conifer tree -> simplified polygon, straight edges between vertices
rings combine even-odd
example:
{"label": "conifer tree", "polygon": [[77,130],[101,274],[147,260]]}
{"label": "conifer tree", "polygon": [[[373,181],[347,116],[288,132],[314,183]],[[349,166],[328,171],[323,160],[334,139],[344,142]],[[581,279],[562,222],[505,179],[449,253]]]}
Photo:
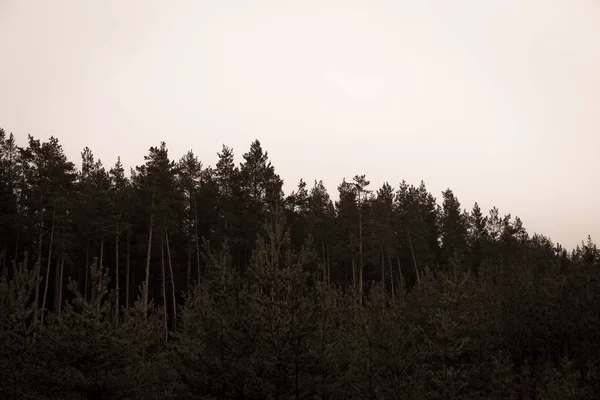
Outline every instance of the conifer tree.
{"label": "conifer tree", "polygon": [[19,151],[12,133],[7,137],[5,131],[0,128],[0,209],[2,212],[0,215],[0,276],[7,276],[11,260],[18,260],[18,241],[19,229],[17,226],[19,220],[18,207],[18,192],[19,182],[21,178],[18,162]]}
{"label": "conifer tree", "polygon": [[[71,192],[75,177],[75,171],[74,164],[68,161],[57,139],[52,136],[49,141],[43,143],[29,135],[27,148],[20,148],[19,161],[25,185],[22,192],[22,203],[27,219],[37,234],[31,238],[36,247],[36,262],[41,266],[45,264],[44,272],[45,278],[43,282],[42,300],[44,304],[50,277],[50,268],[52,260],[52,251],[55,244],[55,233],[59,227],[57,226],[64,218],[67,213],[67,206],[66,197]],[[43,256],[44,235],[48,235],[45,263]],[[35,290],[35,302],[40,301],[40,287]],[[37,271],[40,279],[42,271],[40,267]]]}
{"label": "conifer tree", "polygon": [[335,219],[335,210],[334,205],[322,181],[315,181],[307,199],[308,204],[307,225],[307,231],[313,239],[315,253],[320,256],[324,269],[324,275],[328,284],[331,283],[331,252]]}
{"label": "conifer tree", "polygon": [[38,307],[34,300],[34,294],[39,282],[37,270],[40,264],[36,264],[32,269],[28,265],[28,253],[25,252],[23,260],[18,266],[13,259],[13,272],[10,280],[5,277],[0,277],[0,394],[3,398],[20,399],[25,397],[27,392],[27,384],[26,367],[36,358],[37,354],[31,350],[39,333],[40,323],[35,317],[35,311]]}
{"label": "conifer tree", "polygon": [[[113,309],[114,305],[109,296],[108,284],[110,279],[106,269],[102,270],[98,267],[98,261],[96,258],[91,268],[90,297],[86,300],[73,280],[69,282],[69,289],[76,295],[73,303],[66,306],[62,316],[50,315],[47,326],[35,347],[36,363],[30,365],[27,372],[31,383],[30,391],[49,398],[79,396],[89,399],[112,399],[134,397],[143,389],[136,385],[140,383],[146,384],[142,375],[148,372],[141,369],[142,364],[136,361],[145,356],[145,349],[153,345],[148,336],[133,329],[130,318],[126,324],[115,324]],[[148,340],[142,343],[136,340],[141,336]],[[150,328],[153,323],[151,319],[144,329]]]}
{"label": "conifer tree", "polygon": [[444,255],[444,260],[454,259],[457,263],[462,263],[463,257],[467,249],[467,217],[460,209],[460,203],[452,191],[448,189],[442,193],[443,197],[442,213],[440,218],[441,238]]}
{"label": "conifer tree", "polygon": [[190,239],[188,250],[188,264],[186,276],[186,286],[189,288],[191,281],[191,263],[192,247],[195,254],[195,263],[197,279],[199,281],[201,277],[200,260],[201,260],[199,231],[198,226],[198,203],[197,199],[202,175],[202,164],[191,150],[179,161],[179,175],[180,185],[184,191],[186,199],[186,222],[184,226],[186,232],[186,236]]}

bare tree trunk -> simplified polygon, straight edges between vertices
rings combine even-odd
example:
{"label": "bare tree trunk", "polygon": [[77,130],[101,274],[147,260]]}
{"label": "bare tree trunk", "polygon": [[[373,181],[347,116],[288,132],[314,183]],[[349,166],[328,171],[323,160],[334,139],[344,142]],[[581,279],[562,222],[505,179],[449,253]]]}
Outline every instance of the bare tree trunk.
{"label": "bare tree trunk", "polygon": [[362,229],[362,216],[360,200],[360,192],[359,195],[359,258],[360,256],[358,274],[359,272],[359,302],[362,306],[363,302],[363,252]]}
{"label": "bare tree trunk", "polygon": [[326,262],[327,268],[327,283],[329,287],[331,284],[331,271],[330,254],[328,241],[326,245],[327,254],[327,258]]}
{"label": "bare tree trunk", "polygon": [[89,275],[89,270],[90,266],[89,261],[89,240],[87,240],[86,245],[85,274],[84,295],[84,299],[87,300],[88,285]]}
{"label": "bare tree trunk", "polygon": [[385,258],[384,247],[382,244],[381,251],[381,281],[383,289],[385,290]]}
{"label": "bare tree trunk", "polygon": [[400,286],[397,292],[398,292],[398,297],[400,301],[401,292],[399,291],[405,289],[404,277],[402,271],[402,269],[399,257],[397,257],[398,272],[399,276]]}
{"label": "bare tree trunk", "polygon": [[60,317],[62,303],[62,286],[63,282],[62,267],[64,265],[65,241],[63,234],[60,243],[59,250],[57,255],[56,268],[55,284],[54,303],[54,309]]}
{"label": "bare tree trunk", "polygon": [[194,219],[195,235],[196,257],[198,277],[198,283],[200,283],[201,279],[201,275],[200,250],[198,230],[197,202],[196,201],[195,193],[191,193],[191,197],[193,198],[194,210]]}
{"label": "bare tree trunk", "polygon": [[145,272],[145,277],[143,289],[143,303],[145,315],[147,312],[148,304],[149,284],[150,272],[151,250],[153,227],[154,192],[153,190],[151,205],[150,214],[148,242],[147,251],[146,267]]}
{"label": "bare tree trunk", "polygon": [[[100,275],[99,273],[98,292],[99,294],[102,290],[102,287],[104,274],[103,265],[104,243],[104,235],[102,235],[101,238],[100,248],[99,267]],[[100,310],[100,302],[98,302],[97,309],[98,313]]]}
{"label": "bare tree trunk", "polygon": [[176,299],[174,279],[172,264],[172,260],[171,256],[169,240],[167,231],[165,229],[165,234],[167,250],[167,256],[168,264],[170,275],[171,286],[172,292],[172,313],[173,311],[172,319],[172,323],[173,323],[172,327],[174,330],[176,326],[177,316]]}
{"label": "bare tree trunk", "polygon": [[115,308],[117,317],[117,321],[120,312],[119,305],[120,290],[119,283],[119,227],[118,223],[116,228],[115,245],[115,292],[116,296],[115,303]]}
{"label": "bare tree trunk", "polygon": [[420,276],[418,267],[414,251],[411,238],[410,231],[408,233],[409,244],[413,260],[416,277],[418,283],[420,284]]}
{"label": "bare tree trunk", "polygon": [[164,242],[161,236],[161,255],[162,277],[162,284],[163,304],[164,320],[165,338],[165,342],[169,341],[168,340],[168,318],[166,298],[166,280],[164,252]]}
{"label": "bare tree trunk", "polygon": [[36,276],[36,280],[37,282],[34,294],[34,300],[35,304],[34,313],[34,320],[37,320],[39,307],[39,293],[40,289],[39,284],[41,273],[42,252],[43,230],[43,208],[41,204],[43,200],[43,196],[40,202],[40,213],[38,239],[38,251],[36,265],[37,263]]}
{"label": "bare tree trunk", "polygon": [[[59,285],[60,257],[60,246],[57,250],[56,259],[55,273],[54,286],[53,307],[53,310],[57,311],[58,307],[58,297]],[[58,232],[57,235],[58,237]]]}
{"label": "bare tree trunk", "polygon": [[325,246],[325,242],[323,241],[321,241],[321,245],[322,249],[321,248],[322,253],[323,271],[323,282],[327,284],[327,279],[328,273],[327,268],[326,257]]}
{"label": "bare tree trunk", "polygon": [[395,302],[395,297],[394,278],[393,269],[391,253],[388,252],[388,259],[390,274],[390,285],[391,289],[392,301]]}
{"label": "bare tree trunk", "polygon": [[64,255],[61,255],[61,261],[59,274],[60,278],[59,279],[60,283],[59,286],[58,307],[58,312],[59,316],[60,316],[62,308],[62,296],[63,292],[64,272]]}
{"label": "bare tree trunk", "polygon": [[100,270],[100,274],[99,285],[98,290],[101,291],[103,274],[103,264],[104,244],[104,236],[101,236],[100,251],[99,264]]}
{"label": "bare tree trunk", "polygon": [[48,252],[48,256],[46,272],[45,281],[45,285],[42,303],[41,315],[40,322],[43,326],[47,294],[49,281],[50,270],[52,250],[54,233],[55,223],[55,211],[53,211],[52,222],[51,233]]}
{"label": "bare tree trunk", "polygon": [[352,283],[353,289],[356,289],[356,268],[354,254],[352,257]]}
{"label": "bare tree trunk", "polygon": [[191,275],[191,254],[192,252],[190,243],[188,243],[188,259],[187,264],[186,283],[186,289],[189,289],[190,287]]}
{"label": "bare tree trunk", "polygon": [[126,266],[126,275],[125,280],[126,278],[125,287],[126,285],[125,292],[125,304],[126,310],[129,310],[130,288],[130,240],[131,232],[130,228],[128,228],[127,233]]}

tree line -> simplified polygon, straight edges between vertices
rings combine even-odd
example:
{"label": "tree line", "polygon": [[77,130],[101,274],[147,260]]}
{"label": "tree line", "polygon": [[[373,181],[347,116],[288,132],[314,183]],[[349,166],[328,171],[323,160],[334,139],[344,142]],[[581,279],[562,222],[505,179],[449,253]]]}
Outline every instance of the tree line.
{"label": "tree line", "polygon": [[591,398],[598,392],[599,342],[598,309],[599,253],[590,238],[570,252],[541,234],[529,235],[519,218],[500,214],[496,207],[485,214],[476,203],[468,212],[449,188],[442,193],[441,204],[424,186],[402,182],[395,188],[386,183],[374,191],[364,174],[338,184],[338,200],[333,202],[321,180],[310,186],[302,180],[290,195],[283,194],[283,182],[257,139],[236,166],[233,150],[223,145],[215,167],[204,166],[191,151],[178,160],[171,159],[165,143],[150,148],[143,164],[131,169],[128,177],[120,160],[108,168],[86,147],[81,154],[81,168],[67,159],[56,137],[43,142],[30,136],[24,147],[0,129],[0,325],[0,393],[6,398],[228,398],[245,399],[572,398]]}

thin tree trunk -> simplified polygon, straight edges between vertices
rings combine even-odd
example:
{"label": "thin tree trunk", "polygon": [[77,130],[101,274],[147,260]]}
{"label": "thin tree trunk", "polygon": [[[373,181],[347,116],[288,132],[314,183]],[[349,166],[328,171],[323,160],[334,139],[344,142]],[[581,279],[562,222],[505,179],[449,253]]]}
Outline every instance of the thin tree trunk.
{"label": "thin tree trunk", "polygon": [[322,253],[323,271],[323,282],[327,284],[327,266],[326,261],[325,244],[323,240],[322,239],[321,244],[322,250],[321,248]]}
{"label": "thin tree trunk", "polygon": [[148,304],[149,281],[150,275],[151,249],[152,240],[153,226],[154,191],[153,190],[150,212],[149,231],[148,240],[147,253],[145,273],[145,277],[143,289],[143,301],[144,313],[147,314]]}
{"label": "thin tree trunk", "polygon": [[164,242],[161,236],[161,255],[162,277],[162,284],[163,304],[164,320],[165,338],[165,342],[169,341],[168,340],[168,318],[166,298],[166,280],[164,252]]}
{"label": "thin tree trunk", "polygon": [[[60,268],[60,263],[61,255],[60,253],[62,246],[61,246],[57,249],[55,273],[54,286],[53,308],[56,311],[58,308],[58,299],[60,280],[59,276]],[[59,233],[57,233],[58,237]]]}
{"label": "thin tree trunk", "polygon": [[188,257],[187,264],[186,283],[186,289],[190,290],[189,289],[190,287],[191,275],[191,255],[192,251],[191,249],[191,245],[188,241]]}
{"label": "thin tree trunk", "polygon": [[394,278],[393,269],[391,253],[389,251],[388,253],[388,259],[390,274],[390,285],[391,289],[392,301],[395,302],[395,297]]}
{"label": "thin tree trunk", "polygon": [[46,272],[45,281],[45,285],[42,303],[41,316],[40,322],[43,327],[45,309],[49,280],[51,261],[52,250],[54,233],[55,223],[55,211],[53,211],[52,222],[51,232],[48,252],[48,256]]}
{"label": "thin tree trunk", "polygon": [[400,286],[398,290],[398,295],[399,301],[401,295],[400,290],[405,290],[405,287],[404,278],[400,261],[399,257],[397,257],[398,272],[399,276]]}
{"label": "thin tree trunk", "polygon": [[363,252],[362,229],[362,216],[360,200],[360,192],[359,194],[359,266],[358,270],[359,276],[359,302],[362,306],[363,302]]}
{"label": "thin tree trunk", "polygon": [[[60,248],[58,248],[56,253],[55,274],[53,282],[54,290],[53,288],[53,293],[54,295],[52,299],[52,310],[57,310],[58,292],[59,283],[58,276],[60,264]],[[50,304],[50,300],[48,300],[48,304]]]}
{"label": "thin tree trunk", "polygon": [[410,234],[410,230],[408,233],[409,244],[411,253],[413,260],[416,277],[418,283],[420,284],[420,276],[416,259],[412,243],[411,235]]}
{"label": "thin tree trunk", "polygon": [[[99,266],[100,273],[99,276],[99,280],[98,293],[101,293],[102,289],[103,279],[104,274],[103,273],[103,264],[104,244],[104,237],[102,234],[101,239],[100,249]],[[100,309],[100,302],[98,302],[97,309],[98,312]]]}
{"label": "thin tree trunk", "polygon": [[87,300],[88,285],[89,275],[89,270],[90,266],[89,261],[89,238],[86,243],[86,248],[85,269],[85,274],[84,295],[84,299]]}
{"label": "thin tree trunk", "polygon": [[171,285],[172,293],[172,313],[173,311],[172,320],[172,329],[175,329],[177,320],[177,316],[176,299],[174,279],[172,264],[172,260],[171,256],[169,240],[167,231],[165,229],[165,234],[167,250],[168,267],[169,267]]}
{"label": "thin tree trunk", "polygon": [[381,281],[383,289],[385,290],[385,258],[384,247],[382,244],[381,251]]}
{"label": "thin tree trunk", "polygon": [[62,295],[63,291],[64,273],[64,255],[65,254],[61,255],[61,261],[59,274],[60,278],[59,279],[60,283],[59,285],[58,308],[58,312],[59,316],[60,316],[62,308]]}
{"label": "thin tree trunk", "polygon": [[351,260],[352,262],[352,284],[354,291],[356,288],[356,268],[354,255],[353,255]]}
{"label": "thin tree trunk", "polygon": [[126,278],[125,287],[126,285],[125,292],[125,302],[126,310],[129,310],[130,288],[130,242],[131,230],[132,229],[128,228],[127,233],[126,266],[126,275],[125,280]]}
{"label": "thin tree trunk", "polygon": [[327,267],[327,283],[329,287],[331,284],[331,271],[330,254],[328,240],[326,244],[327,255],[327,259],[326,263]]}
{"label": "thin tree trunk", "polygon": [[120,289],[119,282],[119,232],[119,226],[118,223],[116,228],[115,247],[115,291],[116,295],[115,302],[115,308],[118,321],[119,311],[120,313],[119,304]]}
{"label": "thin tree trunk", "polygon": [[201,274],[200,252],[199,238],[198,229],[198,225],[197,204],[195,194],[194,192],[192,195],[194,207],[194,217],[195,235],[196,257],[198,277],[198,284],[199,282],[200,284],[202,272]]}
{"label": "thin tree trunk", "polygon": [[39,304],[39,294],[40,288],[39,286],[41,273],[42,251],[43,229],[43,209],[41,204],[43,200],[43,196],[40,202],[40,214],[38,238],[38,251],[36,265],[37,263],[36,278],[37,283],[34,294],[34,301],[35,305],[34,312],[34,320],[37,320],[38,316]]}
{"label": "thin tree trunk", "polygon": [[100,250],[99,263],[100,271],[99,290],[101,290],[102,285],[102,281],[103,273],[102,275],[103,269],[103,265],[104,245],[104,236],[101,236]]}

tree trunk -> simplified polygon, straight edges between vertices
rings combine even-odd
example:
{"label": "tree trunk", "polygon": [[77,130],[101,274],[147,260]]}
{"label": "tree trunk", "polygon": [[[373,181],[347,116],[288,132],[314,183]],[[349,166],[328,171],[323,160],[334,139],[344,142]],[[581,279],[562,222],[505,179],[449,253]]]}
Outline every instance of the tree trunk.
{"label": "tree trunk", "polygon": [[19,245],[20,233],[20,229],[17,228],[16,238],[15,249],[14,257],[15,265],[18,265],[19,261]]}
{"label": "tree trunk", "polygon": [[150,273],[151,249],[152,240],[153,226],[154,191],[153,190],[150,212],[149,230],[148,239],[147,253],[145,273],[145,277],[143,289],[143,301],[144,313],[147,314],[148,302],[149,283]]}
{"label": "tree trunk", "polygon": [[191,275],[191,255],[192,251],[191,249],[191,245],[188,241],[188,254],[186,280],[186,289],[190,290],[189,289],[190,287]]}
{"label": "tree trunk", "polygon": [[360,200],[360,192],[359,194],[359,267],[358,271],[359,275],[359,302],[362,306],[363,302],[363,254],[362,231],[362,216]]}
{"label": "tree trunk", "polygon": [[351,260],[352,264],[352,286],[355,291],[356,288],[356,268],[354,255],[353,255]]}
{"label": "tree trunk", "polygon": [[164,247],[164,242],[161,236],[161,255],[162,277],[162,284],[163,304],[164,320],[165,338],[165,342],[169,341],[168,340],[168,318],[166,298],[166,281],[165,270]]}
{"label": "tree trunk", "polygon": [[[103,275],[104,277],[103,270],[103,264],[104,244],[104,237],[102,234],[101,239],[100,249],[99,266],[99,280],[98,293],[102,293]],[[98,313],[100,310],[100,302],[98,302],[97,309]]]}
{"label": "tree trunk", "polygon": [[45,309],[47,295],[49,280],[51,260],[53,242],[55,223],[55,211],[53,211],[52,222],[51,232],[48,252],[48,256],[46,272],[45,281],[45,285],[42,303],[40,324],[43,326]]}
{"label": "tree trunk", "polygon": [[399,276],[400,285],[397,292],[398,292],[398,297],[400,301],[401,295],[403,296],[403,293],[401,294],[400,290],[404,291],[405,289],[404,277],[402,271],[401,265],[399,257],[397,257],[398,272]]}
{"label": "tree trunk", "polygon": [[192,193],[191,196],[193,200],[194,208],[194,218],[195,236],[196,256],[197,268],[198,278],[198,282],[199,284],[201,280],[201,276],[200,249],[199,240],[198,227],[197,204],[195,194],[196,193]]}
{"label": "tree trunk", "polygon": [[86,248],[85,269],[85,274],[84,295],[84,299],[87,300],[88,283],[89,277],[89,270],[90,266],[89,261],[89,240],[87,240],[86,244]]}
{"label": "tree trunk", "polygon": [[[58,307],[58,301],[59,283],[60,257],[60,246],[58,250],[57,248],[55,272],[54,287],[53,306],[53,310],[57,311]],[[57,237],[59,235],[58,231],[57,233]]]}
{"label": "tree trunk", "polygon": [[416,277],[418,283],[420,284],[420,276],[414,251],[411,238],[410,231],[408,231],[408,236],[410,249],[413,260]]}
{"label": "tree trunk", "polygon": [[40,283],[42,255],[43,228],[43,209],[42,205],[43,197],[40,201],[40,213],[38,239],[38,251],[36,265],[37,265],[36,276],[36,280],[37,282],[34,294],[34,301],[35,305],[34,312],[34,320],[37,320],[39,307],[39,293],[40,289],[39,285]]}
{"label": "tree trunk", "polygon": [[329,246],[328,242],[326,243],[327,257],[326,263],[327,267],[327,283],[329,287],[331,284],[331,270],[330,255]]}
{"label": "tree trunk", "polygon": [[322,249],[321,248],[322,253],[323,271],[323,282],[327,284],[327,267],[326,260],[325,245],[324,241],[321,241],[321,245]]}
{"label": "tree trunk", "polygon": [[383,289],[385,290],[385,258],[384,247],[382,244],[381,251],[381,281]]}
{"label": "tree trunk", "polygon": [[115,245],[115,291],[116,295],[115,302],[115,308],[118,321],[119,311],[120,313],[119,304],[120,289],[119,282],[119,226],[118,223],[116,228]]}
{"label": "tree trunk", "polygon": [[131,230],[132,229],[128,228],[127,233],[126,266],[126,275],[125,280],[126,278],[125,287],[126,285],[125,292],[125,306],[127,311],[129,310],[130,288],[130,242]]}
{"label": "tree trunk", "polygon": [[98,290],[101,291],[103,274],[103,264],[104,244],[104,236],[101,236],[100,251],[99,263],[100,273],[99,285]]}
{"label": "tree trunk", "polygon": [[62,308],[62,295],[63,291],[64,273],[64,255],[61,255],[61,259],[59,275],[59,280],[60,284],[59,285],[58,306],[58,312],[59,316],[60,316]]}
{"label": "tree trunk", "polygon": [[390,286],[391,288],[392,302],[396,303],[395,302],[395,293],[394,282],[393,267],[391,253],[388,252],[388,259],[390,274]]}
{"label": "tree trunk", "polygon": [[172,313],[173,311],[172,320],[172,329],[175,329],[176,325],[177,318],[176,297],[174,279],[172,264],[172,260],[171,256],[169,240],[167,231],[165,229],[165,234],[167,250],[168,267],[169,267],[171,285],[172,293]]}

